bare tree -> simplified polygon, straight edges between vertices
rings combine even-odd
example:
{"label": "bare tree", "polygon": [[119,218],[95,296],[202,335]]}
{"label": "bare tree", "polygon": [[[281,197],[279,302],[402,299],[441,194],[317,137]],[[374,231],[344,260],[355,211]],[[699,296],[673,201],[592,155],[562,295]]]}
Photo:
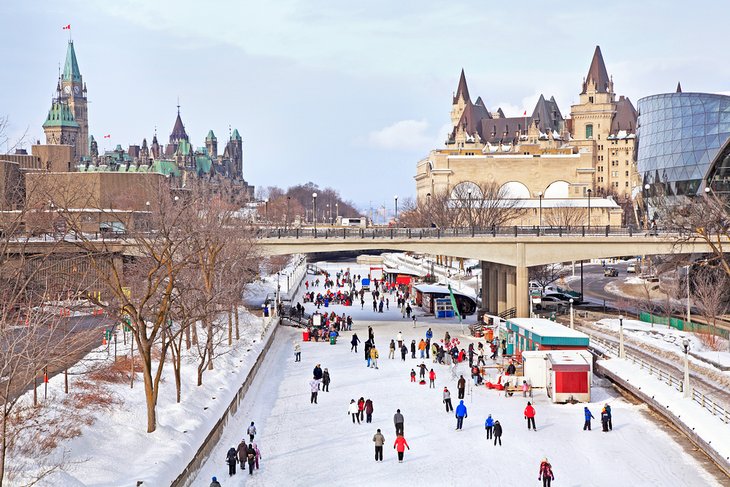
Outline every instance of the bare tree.
{"label": "bare tree", "polygon": [[706,344],[716,351],[718,349],[717,318],[727,312],[728,308],[727,297],[728,299],[728,278],[721,269],[716,267],[704,266],[693,275],[693,297],[696,305],[711,328],[711,333],[706,340]]}
{"label": "bare tree", "polygon": [[509,197],[507,190],[495,182],[486,182],[479,185],[457,185],[452,192],[449,204],[453,206],[456,211],[456,221],[459,225],[472,228],[487,229],[502,226],[515,218],[519,218],[524,211],[520,205],[520,200]]}
{"label": "bare tree", "polygon": [[565,227],[573,227],[580,226],[585,220],[585,213],[582,208],[581,208],[564,203],[565,204],[559,204],[552,208],[544,212],[544,217],[545,221],[548,226]]}
{"label": "bare tree", "polygon": [[545,265],[530,267],[529,272],[530,280],[535,281],[542,289],[543,294],[547,286],[560,279],[563,277],[567,276],[568,272],[561,264],[549,264]]}

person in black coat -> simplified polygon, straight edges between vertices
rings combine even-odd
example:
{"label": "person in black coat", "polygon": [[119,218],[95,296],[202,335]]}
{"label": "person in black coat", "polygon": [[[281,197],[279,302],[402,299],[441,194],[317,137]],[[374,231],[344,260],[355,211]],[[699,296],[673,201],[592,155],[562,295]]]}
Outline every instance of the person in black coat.
{"label": "person in black coat", "polygon": [[416,358],[416,344],[415,340],[412,340],[410,347],[411,351],[411,358],[414,359]]}
{"label": "person in black coat", "polygon": [[247,451],[247,460],[249,468],[249,474],[253,476],[253,472],[255,463],[256,456],[256,452],[252,445],[253,444],[249,444]]}
{"label": "person in black coat", "polygon": [[231,447],[227,452],[226,461],[229,467],[229,476],[232,476],[236,474],[236,465],[238,458],[237,451],[235,447]]}
{"label": "person in black coat", "polygon": [[405,344],[403,344],[401,348],[401,352],[402,360],[405,361],[407,356],[408,350]]}
{"label": "person in black coat", "polygon": [[322,385],[322,390],[325,392],[329,392],[330,376],[330,375],[327,368],[325,368],[323,372]]}
{"label": "person in black coat", "polygon": [[356,333],[355,332],[352,336],[351,343],[351,351],[352,353],[353,349],[356,354],[358,352],[357,347],[360,340]]}
{"label": "person in black coat", "polygon": [[495,421],[493,429],[494,440],[494,444],[496,447],[498,440],[500,447],[502,444],[501,440],[502,432],[502,427],[499,421]]}
{"label": "person in black coat", "polygon": [[458,396],[459,399],[464,399],[465,393],[466,380],[464,378],[462,374],[457,382]]}

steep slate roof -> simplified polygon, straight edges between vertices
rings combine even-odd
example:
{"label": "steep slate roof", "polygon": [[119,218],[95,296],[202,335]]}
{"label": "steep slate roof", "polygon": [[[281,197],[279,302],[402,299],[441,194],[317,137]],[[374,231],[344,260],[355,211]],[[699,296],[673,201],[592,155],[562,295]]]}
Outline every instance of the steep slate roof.
{"label": "steep slate roof", "polygon": [[462,96],[467,103],[467,104],[471,103],[467,85],[465,77],[464,69],[462,68],[459,82],[456,94],[454,96],[453,101],[454,105],[458,100]]}
{"label": "steep slate roof", "polygon": [[616,111],[612,121],[611,130],[611,134],[617,134],[620,130],[624,130],[629,133],[635,133],[637,124],[637,112],[628,97],[620,96],[618,101],[616,103]]}
{"label": "steep slate roof", "polygon": [[595,84],[597,92],[603,93],[607,92],[610,81],[604,61],[601,53],[600,46],[596,46],[591,64],[583,86],[582,94],[586,93],[587,86],[590,82],[592,80]]}
{"label": "steep slate roof", "polygon": [[81,81],[81,76],[76,57],[73,41],[69,40],[63,74],[63,80],[68,81]]}
{"label": "steep slate roof", "polygon": [[232,134],[231,136],[231,140],[234,140],[241,141],[242,139],[237,129],[234,129]]}
{"label": "steep slate roof", "polygon": [[206,137],[206,140],[217,140],[211,128],[208,133]]}
{"label": "steep slate roof", "polygon": [[171,144],[180,140],[188,140],[188,136],[185,130],[184,125],[181,119],[180,113],[178,108],[177,117],[171,134],[170,135],[170,142]]}
{"label": "steep slate roof", "polygon": [[541,93],[531,117],[531,121],[535,120],[539,120],[539,126],[540,131],[546,133],[550,131],[560,131],[559,123],[563,118],[554,97],[552,97],[547,101]]}

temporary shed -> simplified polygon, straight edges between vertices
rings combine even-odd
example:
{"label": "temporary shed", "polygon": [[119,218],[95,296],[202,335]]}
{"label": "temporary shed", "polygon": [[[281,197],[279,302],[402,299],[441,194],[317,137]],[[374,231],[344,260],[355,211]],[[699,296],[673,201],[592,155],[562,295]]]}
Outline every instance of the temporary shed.
{"label": "temporary shed", "polygon": [[588,335],[547,319],[539,318],[513,318],[507,320],[506,326],[507,334],[507,355],[519,355],[522,351],[539,350],[564,350],[568,349],[585,350],[589,345],[589,339]]}

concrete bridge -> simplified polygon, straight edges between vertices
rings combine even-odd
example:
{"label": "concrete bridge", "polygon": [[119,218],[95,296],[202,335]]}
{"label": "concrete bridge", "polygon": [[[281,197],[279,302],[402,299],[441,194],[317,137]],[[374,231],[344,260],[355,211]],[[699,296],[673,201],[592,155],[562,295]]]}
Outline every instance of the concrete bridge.
{"label": "concrete bridge", "polygon": [[511,227],[507,229],[480,231],[469,229],[332,229],[267,230],[260,240],[263,252],[270,255],[322,252],[384,250],[453,256],[481,261],[483,281],[482,290],[482,301],[489,312],[497,314],[515,307],[517,317],[529,316],[528,267],[553,263],[625,256],[647,255],[708,253],[712,251],[708,244],[699,237],[684,237],[677,233],[658,231],[637,233],[630,229],[609,227],[568,229]]}
{"label": "concrete bridge", "polygon": [[[521,227],[495,228],[485,230],[459,228],[449,229],[413,229],[377,228],[359,229],[326,227],[301,229],[257,228],[262,253],[269,255],[278,255],[348,251],[359,252],[382,250],[452,256],[481,261],[483,281],[482,290],[482,301],[489,312],[497,314],[515,307],[517,317],[529,316],[528,267],[553,263],[625,256],[644,255],[710,253],[713,249],[699,236],[684,236],[677,233],[663,230],[639,233],[631,229],[606,227],[550,228]],[[17,251],[25,253],[53,252],[60,254],[72,254],[82,252],[81,248],[71,242],[45,241],[36,240],[18,244]],[[99,241],[99,250],[108,253],[110,260],[119,259],[123,256],[137,256],[139,252],[133,238],[118,237]],[[730,240],[723,239],[723,245],[730,245]]]}

